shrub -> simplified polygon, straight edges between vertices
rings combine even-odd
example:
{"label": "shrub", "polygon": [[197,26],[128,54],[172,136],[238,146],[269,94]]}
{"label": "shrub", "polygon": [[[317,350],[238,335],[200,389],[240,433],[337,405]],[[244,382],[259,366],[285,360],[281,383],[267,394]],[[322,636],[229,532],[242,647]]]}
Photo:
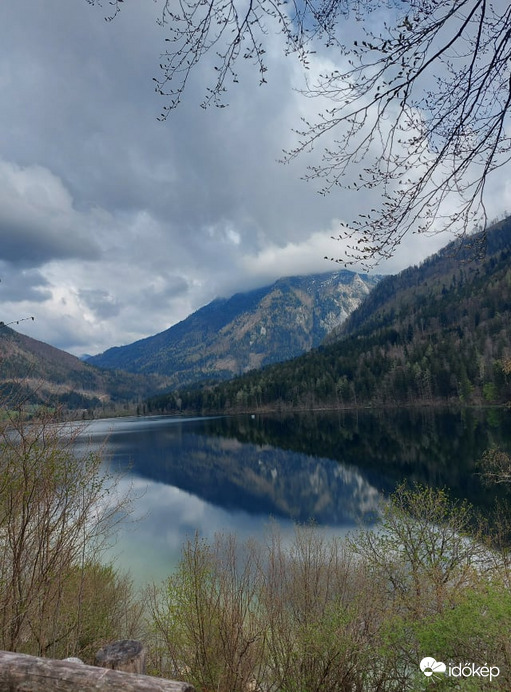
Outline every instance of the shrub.
{"label": "shrub", "polygon": [[212,546],[197,536],[184,546],[181,563],[176,573],[169,577],[161,589],[149,593],[149,606],[152,616],[150,652],[155,673],[189,681],[199,689],[232,692],[246,690],[249,683],[258,678],[264,634],[260,629],[256,598],[257,552],[253,543],[239,547],[234,536],[218,537]]}
{"label": "shrub", "polygon": [[[153,587],[148,601],[154,672],[191,681],[199,690],[225,692],[260,690],[267,692],[402,692],[408,690],[441,689],[457,684],[459,689],[484,689],[471,680],[446,679],[433,683],[419,670],[419,662],[426,656],[498,666],[510,670],[510,649],[507,638],[511,623],[508,562],[485,546],[471,509],[466,503],[451,503],[444,491],[420,487],[409,489],[401,486],[382,509],[382,522],[376,531],[363,530],[353,534],[348,541],[328,539],[313,527],[297,527],[293,539],[288,543],[274,530],[264,545],[238,544],[232,536],[219,535],[212,544],[197,537],[185,546],[180,567],[160,588]],[[510,689],[508,674],[493,683],[495,689]]]}
{"label": "shrub", "polygon": [[[129,593],[126,580],[108,568],[101,567],[98,562],[102,547],[116,523],[124,517],[129,508],[128,498],[116,496],[115,479],[102,470],[100,454],[87,450],[78,453],[75,441],[81,429],[64,425],[47,415],[34,416],[29,423],[20,412],[10,415],[0,426],[0,648],[39,655],[78,654],[91,649],[93,628],[101,617],[110,618],[110,633],[119,619],[112,606],[113,594]],[[91,619],[93,614],[97,619],[93,626]]]}

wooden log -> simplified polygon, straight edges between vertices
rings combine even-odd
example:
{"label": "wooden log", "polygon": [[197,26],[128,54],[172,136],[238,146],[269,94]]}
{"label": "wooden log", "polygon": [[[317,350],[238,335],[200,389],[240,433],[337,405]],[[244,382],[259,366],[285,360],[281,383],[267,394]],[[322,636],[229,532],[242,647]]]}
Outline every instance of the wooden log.
{"label": "wooden log", "polygon": [[95,657],[95,665],[100,667],[132,673],[145,674],[145,666],[146,650],[141,642],[136,640],[120,640],[109,644],[98,651]]}
{"label": "wooden log", "polygon": [[0,691],[5,692],[195,692],[194,688],[187,683],[96,667],[78,663],[34,657],[29,655],[0,651]]}

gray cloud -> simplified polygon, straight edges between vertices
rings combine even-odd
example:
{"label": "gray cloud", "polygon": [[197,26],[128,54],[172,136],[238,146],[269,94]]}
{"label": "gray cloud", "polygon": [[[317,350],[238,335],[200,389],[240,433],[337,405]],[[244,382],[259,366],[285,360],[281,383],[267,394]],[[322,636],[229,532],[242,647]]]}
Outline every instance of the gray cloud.
{"label": "gray cloud", "polygon": [[[27,302],[38,304],[50,298],[51,298],[50,284],[46,278],[40,274],[39,270],[31,269],[27,270],[13,266],[4,262],[0,262],[0,303],[4,304],[12,301],[16,303]],[[22,316],[21,313],[18,318]]]}
{"label": "gray cloud", "polygon": [[118,315],[120,311],[120,306],[116,298],[107,291],[99,289],[79,289],[78,294],[79,299],[84,302],[88,309],[101,319],[111,318]]}
{"label": "gray cloud", "polygon": [[82,228],[83,222],[80,216],[73,208],[71,198],[60,180],[45,168],[36,165],[24,168],[0,160],[0,251],[2,260],[16,264],[39,266],[53,259],[76,258],[90,260],[99,258],[99,250],[95,243],[88,238]]}

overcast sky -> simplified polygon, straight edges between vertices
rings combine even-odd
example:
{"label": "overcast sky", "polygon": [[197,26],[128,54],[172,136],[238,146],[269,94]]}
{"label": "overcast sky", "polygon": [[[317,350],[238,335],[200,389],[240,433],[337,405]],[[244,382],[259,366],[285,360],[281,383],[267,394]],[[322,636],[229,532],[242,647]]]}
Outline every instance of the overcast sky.
{"label": "overcast sky", "polygon": [[[338,269],[323,256],[342,257],[342,247],[330,237],[338,233],[339,221],[353,216],[371,202],[367,194],[339,191],[325,197],[299,178],[316,154],[285,166],[277,161],[295,141],[291,128],[300,126],[300,117],[314,112],[318,105],[298,95],[302,73],[294,58],[284,58],[278,36],[268,43],[268,84],[260,88],[256,71],[249,71],[229,93],[229,108],[202,110],[199,104],[211,73],[206,62],[197,73],[181,106],[165,123],[157,119],[166,102],[153,91],[166,33],[157,23],[158,3],[127,0],[114,22],[103,21],[109,7],[91,7],[86,0],[1,0],[0,9],[0,287],[1,321],[8,322],[33,315],[36,321],[22,322],[15,329],[75,354],[94,353],[162,331],[215,298],[267,284],[279,277]],[[376,268],[379,273],[390,273],[416,263],[448,242],[449,237],[427,239],[413,235],[404,243],[393,260]],[[502,170],[499,189],[489,199],[490,216],[511,208]],[[319,70],[325,58],[318,55],[311,68]]]}

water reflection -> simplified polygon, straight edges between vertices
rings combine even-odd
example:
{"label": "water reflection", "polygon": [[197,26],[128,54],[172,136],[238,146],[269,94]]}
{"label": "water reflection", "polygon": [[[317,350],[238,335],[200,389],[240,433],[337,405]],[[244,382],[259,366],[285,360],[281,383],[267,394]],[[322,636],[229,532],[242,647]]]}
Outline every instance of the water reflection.
{"label": "water reflection", "polygon": [[455,411],[440,411],[436,409],[396,409],[384,411],[342,412],[331,414],[288,415],[277,418],[265,417],[249,417],[225,418],[205,422],[205,432],[210,435],[233,438],[243,443],[277,446],[281,449],[330,458],[355,469],[370,483],[386,493],[392,491],[398,483],[404,480],[420,482],[425,485],[448,488],[454,496],[466,498],[474,504],[483,507],[493,502],[496,492],[483,486],[479,473],[478,462],[485,449],[495,446],[511,452],[511,412],[507,409],[470,409]]}
{"label": "water reflection", "polygon": [[496,444],[509,449],[509,411],[492,414],[493,418],[482,412],[455,413],[395,412],[384,415],[374,413],[272,417],[167,418],[163,417],[120,419],[92,422],[86,435],[95,446],[107,439],[105,451],[111,467],[130,471],[121,484],[132,483],[144,493],[137,499],[135,515],[138,520],[121,533],[114,551],[122,565],[129,567],[137,580],[160,579],[177,561],[183,540],[197,531],[209,537],[217,531],[236,531],[241,537],[260,536],[266,529],[271,516],[277,520],[284,533],[292,531],[293,521],[314,520],[328,532],[343,533],[360,522],[374,519],[381,493],[391,491],[399,481],[407,478],[431,485],[446,486],[456,494],[483,506],[492,503],[493,491],[484,490],[475,471],[475,463],[486,447]]}
{"label": "water reflection", "polygon": [[[280,517],[302,522],[313,520],[322,524],[351,525],[375,515],[379,492],[354,466],[319,456],[280,448],[275,444],[262,444],[243,441],[223,433],[225,420],[219,419],[186,419],[150,418],[125,420],[120,423],[112,420],[107,446],[107,453],[112,465],[128,468],[133,476],[149,479],[181,490],[229,512],[241,511],[249,514]],[[108,422],[101,422],[98,430],[94,425],[93,432],[95,437],[106,434]]]}

